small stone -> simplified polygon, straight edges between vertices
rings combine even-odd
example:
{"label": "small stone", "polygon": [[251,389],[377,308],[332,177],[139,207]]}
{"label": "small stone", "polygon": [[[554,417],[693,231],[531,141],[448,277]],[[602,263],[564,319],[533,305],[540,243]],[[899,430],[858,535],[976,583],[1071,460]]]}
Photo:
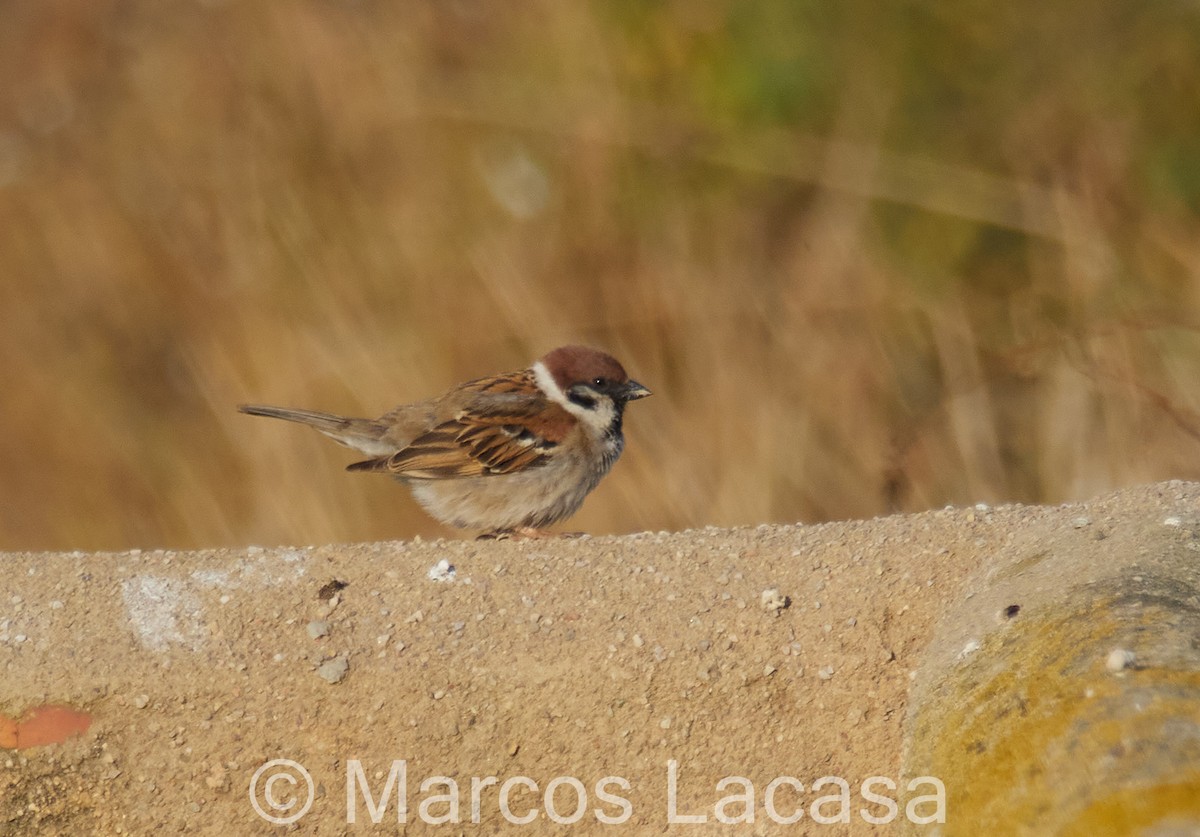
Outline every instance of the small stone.
{"label": "small stone", "polygon": [[138,709],[144,709],[149,704],[150,700],[149,696],[145,694],[139,694],[132,701],[134,706]]}
{"label": "small stone", "polygon": [[832,666],[827,666],[818,670],[817,675],[820,680],[829,680],[833,677],[834,669]]}
{"label": "small stone", "polygon": [[762,608],[773,615],[779,616],[781,612],[789,606],[790,600],[787,596],[783,595],[779,589],[774,587],[763,590],[760,596],[760,603]]}
{"label": "small stone", "polygon": [[345,677],[348,672],[349,666],[348,659],[344,656],[338,656],[326,661],[319,666],[317,672],[320,677],[332,685],[341,682]]}
{"label": "small stone", "polygon": [[229,790],[230,782],[228,775],[221,767],[216,766],[205,779],[205,785],[210,789],[220,791],[225,791]]}
{"label": "small stone", "polygon": [[1078,529],[1085,528],[1091,524],[1091,519],[1086,516],[1080,516],[1073,519],[1071,522],[1072,527]]}
{"label": "small stone", "polygon": [[410,624],[415,623],[419,623],[423,621],[424,615],[422,610],[417,610],[405,619],[404,622]]}
{"label": "small stone", "polygon": [[640,634],[634,634],[632,638],[632,642],[635,647],[640,648],[645,645],[645,641]]}
{"label": "small stone", "polygon": [[306,630],[311,639],[319,639],[328,636],[330,632],[330,624],[326,621],[318,621],[314,620],[309,622],[306,627]]}
{"label": "small stone", "polygon": [[1120,673],[1133,666],[1136,660],[1136,656],[1133,651],[1121,648],[1115,648],[1108,655],[1106,659],[1105,665],[1108,671],[1115,674]]}
{"label": "small stone", "polygon": [[334,578],[325,584],[318,590],[317,597],[319,601],[327,601],[333,599],[337,594],[348,586],[347,582]]}
{"label": "small stone", "polygon": [[456,569],[447,559],[440,559],[434,566],[429,569],[427,575],[430,580],[437,582],[451,582],[455,580],[456,576]]}

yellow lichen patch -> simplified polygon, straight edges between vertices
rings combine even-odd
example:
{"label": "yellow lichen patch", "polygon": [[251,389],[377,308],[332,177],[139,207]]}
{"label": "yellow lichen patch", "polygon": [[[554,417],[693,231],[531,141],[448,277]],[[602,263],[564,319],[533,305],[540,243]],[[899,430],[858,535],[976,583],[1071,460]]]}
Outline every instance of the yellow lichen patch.
{"label": "yellow lichen patch", "polygon": [[[1067,606],[1033,615],[992,631],[928,690],[913,719],[905,772],[939,776],[948,794],[946,834],[1011,833],[1055,833],[1084,821],[1096,823],[1123,816],[1122,805],[1146,798],[1157,799],[1157,815],[1194,816],[1200,804],[1195,784],[1179,785],[1181,773],[1200,760],[1200,671],[1147,665],[1116,673],[1105,669],[1105,659],[1118,641],[1165,624],[1172,614],[1169,602],[1154,601],[1133,609],[1116,605],[1114,591],[1100,599],[1093,590]],[[1180,804],[1179,787],[1193,788],[1187,805]],[[1129,815],[1146,819],[1134,806]],[[1113,833],[1101,828],[1090,833]]]}
{"label": "yellow lichen patch", "polygon": [[1177,781],[1143,787],[1132,786],[1119,790],[1096,801],[1081,812],[1061,833],[1062,837],[1092,837],[1099,834],[1132,834],[1148,832],[1153,827],[1158,827],[1162,833],[1187,833],[1185,829],[1200,830],[1200,771],[1193,771]]}

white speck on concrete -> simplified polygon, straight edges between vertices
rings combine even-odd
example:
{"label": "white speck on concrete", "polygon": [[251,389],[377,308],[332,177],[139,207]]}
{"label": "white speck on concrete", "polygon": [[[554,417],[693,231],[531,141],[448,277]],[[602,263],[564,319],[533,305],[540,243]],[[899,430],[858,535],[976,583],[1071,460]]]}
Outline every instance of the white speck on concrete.
{"label": "white speck on concrete", "polygon": [[231,575],[229,571],[225,570],[197,570],[192,572],[191,577],[198,583],[204,586],[225,588],[231,586]]}
{"label": "white speck on concrete", "polygon": [[442,558],[437,564],[430,568],[428,575],[429,579],[436,582],[451,582],[455,580],[456,576],[456,570],[454,566],[450,564],[448,560]]}
{"label": "white speck on concrete", "polygon": [[191,577],[198,585],[220,589],[251,589],[275,586],[300,579],[306,575],[307,570],[303,563],[304,555],[294,550],[287,550],[281,553],[265,554],[261,548],[251,548],[248,552],[249,558],[237,561],[226,567],[192,571]]}
{"label": "white speck on concrete", "polygon": [[136,576],[122,583],[122,597],[131,626],[143,646],[153,651],[164,651],[172,643],[181,645],[194,651],[201,647],[206,633],[201,617],[203,610],[200,600],[184,581],[153,576]]}
{"label": "white speck on concrete", "polygon": [[1133,651],[1122,648],[1114,648],[1107,656],[1105,664],[1107,670],[1112,673],[1116,674],[1120,673],[1133,666],[1136,660],[1136,656]]}

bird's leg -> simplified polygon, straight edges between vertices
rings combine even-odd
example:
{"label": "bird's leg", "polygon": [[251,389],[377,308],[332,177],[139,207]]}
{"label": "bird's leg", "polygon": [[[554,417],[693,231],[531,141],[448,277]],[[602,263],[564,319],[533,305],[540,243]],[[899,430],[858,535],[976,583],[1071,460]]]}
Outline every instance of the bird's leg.
{"label": "bird's leg", "polygon": [[511,539],[524,540],[539,540],[559,538],[573,538],[582,537],[585,533],[578,532],[562,533],[531,527],[522,526],[509,529],[501,529],[479,535],[475,540],[507,540]]}

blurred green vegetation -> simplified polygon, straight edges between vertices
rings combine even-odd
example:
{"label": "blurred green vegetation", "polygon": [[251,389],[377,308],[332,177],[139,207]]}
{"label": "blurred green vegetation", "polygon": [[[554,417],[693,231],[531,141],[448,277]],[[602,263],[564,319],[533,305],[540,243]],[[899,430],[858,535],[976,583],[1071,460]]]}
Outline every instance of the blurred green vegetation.
{"label": "blurred green vegetation", "polygon": [[159,3],[66,0],[8,5],[0,38],[0,431],[0,549],[103,548],[354,540],[444,533],[387,480],[342,473],[348,454],[311,433],[234,414],[234,404],[250,400],[373,415],[471,376],[522,366],[559,342],[589,342],[612,350],[657,396],[630,409],[627,455],[569,526],[595,532],[852,517],[978,501],[1060,502],[1132,482],[1200,476],[1200,106],[1200,7],[1173,2],[904,4],[668,0],[595,4],[436,2]]}

